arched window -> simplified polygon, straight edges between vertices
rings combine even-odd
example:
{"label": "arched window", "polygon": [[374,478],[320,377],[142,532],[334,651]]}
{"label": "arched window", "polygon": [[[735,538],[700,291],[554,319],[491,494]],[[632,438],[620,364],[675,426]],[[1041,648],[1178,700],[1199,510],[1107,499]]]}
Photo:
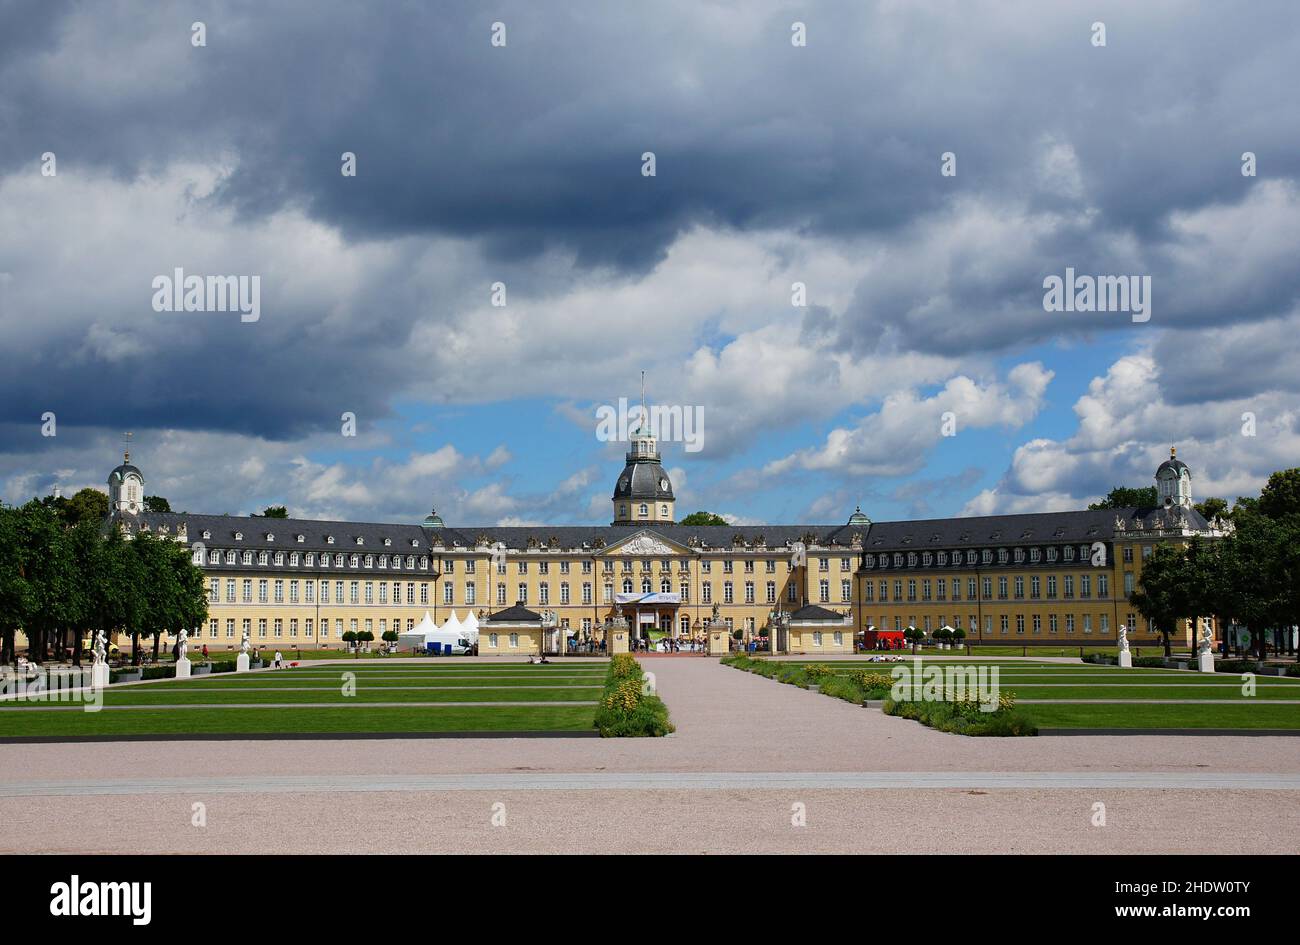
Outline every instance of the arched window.
{"label": "arched window", "polygon": [[629,594],[633,592],[633,581],[629,578],[625,578],[622,583],[622,593]]}
{"label": "arched window", "polygon": [[643,517],[648,516],[648,504],[642,503],[639,507],[639,515]]}

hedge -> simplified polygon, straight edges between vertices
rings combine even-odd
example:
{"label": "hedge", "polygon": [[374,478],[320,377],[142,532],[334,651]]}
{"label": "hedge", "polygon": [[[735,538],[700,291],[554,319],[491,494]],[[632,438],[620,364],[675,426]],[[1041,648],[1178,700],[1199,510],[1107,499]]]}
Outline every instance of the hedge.
{"label": "hedge", "polygon": [[611,659],[604,690],[594,722],[602,737],[659,737],[675,731],[666,706],[658,696],[645,692],[644,672],[639,662],[630,654],[616,654]]}

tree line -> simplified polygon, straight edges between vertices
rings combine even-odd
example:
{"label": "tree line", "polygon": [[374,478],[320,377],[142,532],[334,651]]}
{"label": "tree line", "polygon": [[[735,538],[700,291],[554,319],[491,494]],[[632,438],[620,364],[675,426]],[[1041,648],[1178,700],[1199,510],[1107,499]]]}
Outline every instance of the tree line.
{"label": "tree line", "polygon": [[1222,626],[1234,622],[1249,630],[1251,652],[1259,659],[1265,659],[1270,632],[1278,652],[1293,650],[1290,628],[1300,623],[1300,467],[1273,473],[1258,498],[1240,496],[1230,510],[1225,499],[1208,499],[1196,507],[1211,509],[1235,528],[1223,539],[1192,538],[1186,546],[1160,545],[1144,562],[1141,577],[1129,600],[1163,637],[1166,656],[1170,655],[1170,638],[1179,619],[1190,619],[1194,628],[1202,617],[1217,616]]}
{"label": "tree line", "polygon": [[[145,532],[127,541],[116,528],[106,529],[107,499],[96,490],[85,489],[69,499],[45,497],[17,507],[0,504],[0,664],[16,661],[16,634],[20,629],[28,636],[29,658],[37,662],[71,659],[75,665],[82,661],[83,637],[102,630],[107,641],[115,631],[130,636],[134,663],[140,663],[141,641],[152,638],[154,659],[158,657],[161,635],[166,631],[175,639],[181,629],[199,629],[207,620],[207,598],[203,571],[192,563],[192,552],[186,545]],[[82,493],[99,496],[103,505]]]}

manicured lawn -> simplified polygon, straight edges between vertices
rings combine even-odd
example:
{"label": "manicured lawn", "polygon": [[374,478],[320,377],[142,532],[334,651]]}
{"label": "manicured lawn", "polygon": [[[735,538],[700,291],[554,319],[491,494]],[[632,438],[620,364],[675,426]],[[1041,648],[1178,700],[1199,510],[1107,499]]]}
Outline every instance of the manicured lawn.
{"label": "manicured lawn", "polygon": [[104,705],[176,704],[306,703],[427,702],[497,702],[596,701],[603,689],[599,683],[585,688],[544,686],[476,688],[472,689],[385,687],[368,686],[358,683],[355,695],[345,697],[337,686],[324,689],[308,689],[293,687],[270,691],[228,687],[205,687],[194,689],[184,686],[154,692],[144,686],[105,693]]}
{"label": "manicured lawn", "polygon": [[[345,665],[242,674],[226,673],[108,688],[103,697],[105,706],[177,705],[195,708],[109,710],[97,712],[32,709],[29,704],[0,705],[0,736],[229,734],[422,732],[591,731],[608,666],[607,662],[570,668],[560,665],[499,664],[485,668],[482,664],[393,664],[383,667]],[[367,706],[368,703],[486,703],[585,702],[579,706]],[[290,704],[304,708],[258,708],[252,704]],[[343,695],[345,680],[356,694]]]}
{"label": "manicured lawn", "polygon": [[1029,705],[1022,709],[1041,728],[1181,728],[1300,729],[1300,707],[1256,703],[1247,705],[1215,706],[1175,705]]}
{"label": "manicured lawn", "polygon": [[83,712],[0,712],[0,736],[46,737],[76,735],[233,734],[324,733],[556,731],[591,732],[596,708],[591,706],[447,708],[391,708],[371,710],[323,707],[305,710],[220,709],[203,711],[149,710],[89,713]]}
{"label": "manicured lawn", "polygon": [[[1300,729],[1300,705],[1282,705],[1277,700],[1300,700],[1300,679],[1256,675],[1254,696],[1242,696],[1240,675],[1225,673],[1206,674],[1158,668],[1122,669],[1079,662],[1061,663],[998,660],[961,662],[958,656],[957,666],[998,670],[999,691],[1016,695],[1016,710],[1042,728],[1179,728]],[[811,665],[825,666],[829,674],[820,676],[820,684],[831,694],[853,699],[862,697],[862,687],[851,680],[857,671],[887,676],[898,666],[911,671],[916,666],[911,659],[900,663],[873,663],[865,661],[777,661],[767,665],[797,671],[794,680],[816,685],[819,680],[804,674]],[[928,668],[946,669],[955,662],[926,655],[921,662],[922,673]],[[1127,702],[1076,704],[1043,704],[1037,700],[1123,700]],[[1169,704],[1163,700],[1233,700],[1236,704]]]}

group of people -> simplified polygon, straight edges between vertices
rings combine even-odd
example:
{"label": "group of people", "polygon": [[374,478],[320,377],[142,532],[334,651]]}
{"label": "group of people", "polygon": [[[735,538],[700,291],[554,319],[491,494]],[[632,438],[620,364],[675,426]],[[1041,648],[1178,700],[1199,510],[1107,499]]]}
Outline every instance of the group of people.
{"label": "group of people", "polygon": [[657,641],[646,638],[634,638],[631,642],[632,651],[670,653],[691,652],[705,652],[707,648],[707,641],[704,635],[693,637],[664,637]]}
{"label": "group of people", "polygon": [[605,644],[604,639],[597,641],[589,630],[584,630],[581,634],[568,637],[568,653],[585,653],[592,654],[605,652]]}

